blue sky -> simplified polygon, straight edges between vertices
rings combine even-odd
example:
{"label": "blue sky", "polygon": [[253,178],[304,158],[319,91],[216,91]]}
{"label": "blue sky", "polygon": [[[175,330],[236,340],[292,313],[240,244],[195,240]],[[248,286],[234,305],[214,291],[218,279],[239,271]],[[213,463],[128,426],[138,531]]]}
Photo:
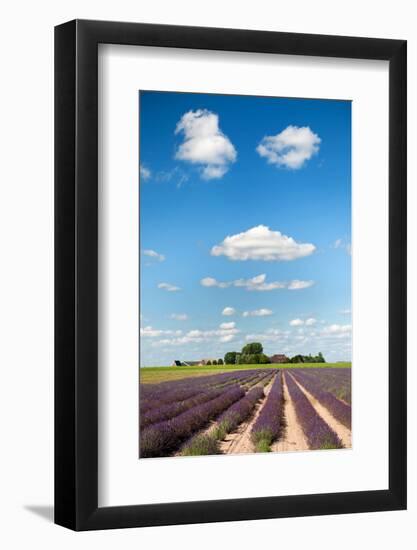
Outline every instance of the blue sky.
{"label": "blue sky", "polygon": [[347,101],[316,100],[141,91],[140,96],[140,258],[141,366],[170,365],[174,359],[189,360],[223,356],[226,351],[238,350],[249,341],[261,341],[266,353],[323,353],[328,361],[351,360],[351,103]]}

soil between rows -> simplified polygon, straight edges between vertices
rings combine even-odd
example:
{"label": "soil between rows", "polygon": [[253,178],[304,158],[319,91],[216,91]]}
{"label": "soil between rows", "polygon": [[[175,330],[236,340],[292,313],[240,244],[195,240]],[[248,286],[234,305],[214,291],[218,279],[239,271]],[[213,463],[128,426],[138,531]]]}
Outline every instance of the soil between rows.
{"label": "soil between rows", "polygon": [[[301,426],[297,418],[296,412],[293,403],[289,394],[285,377],[286,375],[293,376],[287,372],[283,377],[284,415],[284,428],[280,438],[271,445],[271,452],[280,452],[303,451],[309,450],[309,446]],[[273,382],[273,379],[265,389],[266,396],[262,401],[258,403],[253,414],[250,419],[242,423],[235,432],[230,433],[226,436],[225,440],[220,443],[220,449],[222,453],[227,454],[250,453],[254,453],[254,446],[251,440],[251,430],[265,403]],[[351,448],[351,431],[334,418],[330,412],[316,399],[297,381],[292,377],[308,399],[318,414],[338,436],[342,442],[345,448]],[[212,430],[215,425],[215,422],[208,430]]]}
{"label": "soil between rows", "polygon": [[318,415],[322,417],[323,419],[328,425],[336,434],[342,442],[345,448],[351,448],[351,431],[337,420],[334,417],[325,406],[324,406],[303,386],[291,375],[291,377],[305,395],[315,409]]}
{"label": "soil between rows", "polygon": [[[233,444],[233,451],[223,450],[223,445],[228,442],[233,443],[234,440],[240,440],[243,436],[242,432],[247,431],[247,436],[249,437],[249,441],[246,441],[242,448],[249,449],[250,438],[250,434],[252,426],[256,419],[263,405],[275,379],[274,375],[271,380],[264,388],[265,397],[255,406],[255,411],[248,420],[240,424],[236,431],[227,435],[223,441],[219,442],[219,448],[222,454],[250,453],[254,452],[253,445],[251,450],[236,450]],[[213,432],[217,425],[217,420],[211,420],[207,426],[193,434],[181,447],[180,449],[173,454],[173,456],[182,456],[181,450],[189,441],[197,436],[208,436]],[[260,385],[260,382],[250,388]],[[228,448],[227,444],[224,448]]]}
{"label": "soil between rows", "polygon": [[225,439],[221,442],[219,447],[221,452],[225,454],[251,453],[255,452],[253,444],[251,440],[251,434],[252,428],[258,417],[266,401],[275,379],[275,375],[264,389],[265,397],[257,403],[253,413],[249,419],[240,424],[237,430],[227,435]]}
{"label": "soil between rows", "polygon": [[[346,448],[351,448],[351,431],[335,419],[328,410],[303,387],[288,371],[283,377],[284,415],[284,427],[280,438],[271,445],[271,452],[282,452],[303,451],[310,450],[302,428],[297,418],[296,412],[287,387],[286,376],[290,376],[304,393],[316,411],[330,427],[339,437]],[[222,454],[238,454],[251,453],[255,452],[254,446],[251,440],[251,434],[252,428],[262,410],[275,379],[275,375],[264,389],[265,397],[256,405],[253,413],[250,418],[240,424],[236,430],[226,436],[224,440],[219,443],[219,448]],[[215,420],[197,434],[208,435],[215,429],[217,424]],[[178,451],[174,456],[178,456],[182,453]]]}
{"label": "soil between rows", "polygon": [[271,447],[272,452],[304,451],[309,449],[309,447],[300,424],[299,424],[293,403],[290,397],[284,374],[283,379],[284,411],[284,420],[285,426],[280,438],[280,439],[273,443]]}

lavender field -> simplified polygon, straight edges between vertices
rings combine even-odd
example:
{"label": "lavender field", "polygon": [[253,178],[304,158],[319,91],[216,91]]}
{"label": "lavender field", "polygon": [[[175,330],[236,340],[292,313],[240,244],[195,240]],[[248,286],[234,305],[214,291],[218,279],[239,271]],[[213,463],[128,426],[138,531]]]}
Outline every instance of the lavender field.
{"label": "lavender field", "polygon": [[339,449],[351,447],[351,368],[267,368],[245,369],[198,376],[184,377],[178,380],[149,384],[141,384],[139,419],[139,458],[169,457],[310,450]]}

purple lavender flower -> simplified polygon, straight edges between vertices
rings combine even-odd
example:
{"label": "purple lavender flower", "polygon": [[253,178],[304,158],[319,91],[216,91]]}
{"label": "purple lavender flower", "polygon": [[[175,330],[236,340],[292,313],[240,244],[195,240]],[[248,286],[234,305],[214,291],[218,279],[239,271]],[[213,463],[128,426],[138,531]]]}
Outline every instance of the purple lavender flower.
{"label": "purple lavender flower", "polygon": [[300,369],[304,376],[315,380],[316,384],[323,390],[332,394],[337,398],[342,400],[350,405],[351,403],[351,368],[345,368],[304,368]]}
{"label": "purple lavender flower", "polygon": [[249,390],[247,394],[239,400],[234,403],[225,411],[221,415],[217,420],[217,427],[209,434],[198,434],[185,444],[181,450],[182,456],[189,456],[215,454],[219,454],[218,442],[224,438],[226,434],[232,432],[243,422],[249,417],[258,401],[264,397],[264,393],[263,388],[258,386]]}
{"label": "purple lavender flower", "polygon": [[244,396],[244,390],[238,386],[233,386],[227,389],[220,395],[214,399],[205,403],[196,406],[171,419],[151,425],[143,430],[140,436],[140,455],[142,458],[149,457],[157,457],[168,456],[178,448],[182,442],[192,436],[193,433],[207,425],[209,421],[217,416],[234,402]]}
{"label": "purple lavender flower", "polygon": [[252,429],[251,437],[257,451],[269,451],[271,443],[279,437],[283,423],[283,395],[281,373],[279,372],[274,381],[266,401]]}
{"label": "purple lavender flower", "polygon": [[326,449],[343,448],[343,445],[339,438],[336,434],[318,414],[308,399],[293,379],[291,375],[284,374],[290,396],[294,406],[298,421],[300,423],[306,438],[311,449]]}
{"label": "purple lavender flower", "polygon": [[292,373],[296,380],[324,406],[325,406],[334,417],[338,421],[351,430],[351,406],[341,401],[328,391],[324,390],[318,380],[315,376],[309,376],[305,371],[308,369],[294,369]]}
{"label": "purple lavender flower", "polygon": [[187,399],[157,406],[143,413],[140,417],[140,429],[143,430],[148,426],[174,417],[202,403],[209,401],[213,399],[222,393],[222,390],[205,390]]}
{"label": "purple lavender flower", "polygon": [[255,405],[260,399],[264,397],[264,392],[262,387],[255,386],[247,394],[228,408],[218,419],[218,424],[227,423],[227,431],[230,432],[236,429],[239,424],[248,418]]}

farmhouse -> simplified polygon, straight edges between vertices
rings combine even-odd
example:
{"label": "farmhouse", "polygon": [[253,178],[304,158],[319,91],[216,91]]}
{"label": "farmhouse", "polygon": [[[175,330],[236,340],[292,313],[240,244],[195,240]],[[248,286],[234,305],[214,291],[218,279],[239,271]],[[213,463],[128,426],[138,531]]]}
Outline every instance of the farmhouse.
{"label": "farmhouse", "polygon": [[201,365],[201,361],[186,361],[174,360],[172,366],[199,366]]}
{"label": "farmhouse", "polygon": [[286,355],[282,354],[275,354],[269,358],[271,363],[279,364],[280,363],[287,363],[289,362],[289,358]]}
{"label": "farmhouse", "polygon": [[208,364],[208,363],[212,364],[215,360],[217,365],[217,359],[213,358],[214,359],[208,358],[204,358],[206,359],[185,361],[176,360],[175,359],[171,366],[204,366]]}

